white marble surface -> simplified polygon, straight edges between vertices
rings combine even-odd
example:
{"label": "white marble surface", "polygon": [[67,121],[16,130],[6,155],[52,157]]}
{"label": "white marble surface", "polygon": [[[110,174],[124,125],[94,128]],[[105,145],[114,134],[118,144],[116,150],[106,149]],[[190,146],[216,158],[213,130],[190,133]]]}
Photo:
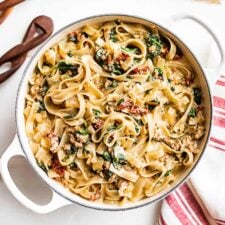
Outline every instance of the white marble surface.
{"label": "white marble surface", "polygon": [[[198,3],[194,3],[190,0],[107,0],[84,0],[80,1],[72,0],[28,0],[15,8],[4,24],[0,26],[0,55],[11,47],[20,42],[29,23],[35,16],[43,14],[52,17],[55,23],[55,31],[67,24],[80,18],[96,14],[111,13],[125,13],[143,16],[165,24],[169,15],[179,12],[193,12],[207,19],[215,27],[223,40],[225,40],[225,26],[220,22],[225,20],[225,7],[223,3],[221,6]],[[74,224],[79,225],[94,224],[126,224],[153,225],[157,222],[161,202],[134,210],[122,212],[108,212],[92,210],[77,206],[69,206],[58,210],[47,215],[37,215],[26,209],[19,203],[14,198],[6,188],[0,177],[0,224],[5,225],[17,224],[18,225],[38,224],[47,225],[52,224],[57,225],[62,223],[66,225]],[[0,156],[12,140],[16,131],[14,116],[15,103],[18,84],[23,72],[26,62],[15,75],[6,82],[0,86]],[[46,186],[34,176],[30,168],[24,160],[17,158],[10,163],[10,169],[19,187],[31,198],[38,202],[43,203],[50,198],[50,192]],[[209,54],[212,47],[210,37],[199,26],[192,23],[182,23],[177,25],[173,28],[189,45],[196,54],[203,66],[208,64]],[[35,50],[29,53],[27,61]]]}

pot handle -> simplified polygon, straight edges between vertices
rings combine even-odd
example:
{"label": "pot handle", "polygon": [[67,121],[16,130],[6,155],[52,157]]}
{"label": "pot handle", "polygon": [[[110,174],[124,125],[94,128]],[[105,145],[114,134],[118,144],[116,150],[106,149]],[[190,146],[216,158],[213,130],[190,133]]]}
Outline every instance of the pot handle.
{"label": "pot handle", "polygon": [[13,195],[22,205],[36,213],[43,214],[45,214],[53,211],[64,206],[72,204],[72,202],[68,201],[52,190],[52,198],[48,204],[44,205],[40,205],[33,202],[20,191],[14,182],[11,176],[8,168],[8,164],[11,158],[15,156],[21,156],[25,157],[25,156],[21,148],[17,135],[15,135],[14,139],[10,145],[7,149],[3,154],[0,160],[0,169],[2,178],[4,181],[7,187]]}
{"label": "pot handle", "polygon": [[177,22],[185,19],[189,19],[199,24],[206,30],[207,30],[214,40],[218,48],[220,55],[220,61],[217,67],[216,71],[218,75],[221,75],[225,70],[225,50],[221,40],[220,40],[219,36],[213,27],[208,21],[206,22],[202,19],[197,16],[193,14],[183,13],[179,13],[181,14],[176,14],[170,17],[172,23],[173,22]]}

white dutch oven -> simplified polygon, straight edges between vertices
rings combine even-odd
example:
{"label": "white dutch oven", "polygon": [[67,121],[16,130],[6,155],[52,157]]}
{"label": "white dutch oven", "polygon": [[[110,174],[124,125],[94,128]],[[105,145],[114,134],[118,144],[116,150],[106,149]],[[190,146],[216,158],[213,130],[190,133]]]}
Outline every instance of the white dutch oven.
{"label": "white dutch oven", "polygon": [[[202,68],[193,54],[183,42],[165,28],[149,20],[134,16],[124,15],[114,15],[103,15],[91,17],[75,22],[63,28],[54,34],[37,52],[31,59],[26,68],[18,90],[16,106],[16,115],[17,133],[12,143],[4,153],[2,156],[0,164],[1,174],[4,181],[8,188],[18,201],[22,203],[26,207],[37,213],[48,213],[66,205],[74,204],[74,203],[91,208],[111,211],[132,209],[152,203],[163,198],[182,183],[189,175],[199,161],[204,151],[210,132],[212,117],[212,101],[208,83]],[[47,177],[47,175],[38,166],[30,148],[29,147],[28,140],[25,133],[25,127],[23,113],[28,81],[33,71],[38,60],[45,50],[59,41],[68,33],[75,29],[87,24],[103,22],[116,19],[117,18],[129,22],[139,23],[147,26],[152,25],[156,25],[162,34],[165,34],[171,38],[181,49],[190,62],[201,83],[203,94],[205,100],[206,116],[206,134],[203,139],[200,148],[201,148],[201,152],[196,158],[193,166],[187,169],[182,176],[178,178],[176,182],[169,188],[152,197],[144,199],[135,203],[129,203],[123,206],[110,205],[88,201],[72,193],[53,180]],[[39,205],[33,202],[20,191],[15,184],[9,172],[8,167],[9,160],[13,157],[19,155],[25,157],[40,177],[48,184],[52,191],[52,199],[47,205]],[[202,21],[194,16],[186,15],[181,15],[179,16],[173,17],[173,21],[185,19],[191,19],[203,26],[212,36],[217,44],[221,55],[220,70],[224,67],[224,52],[220,42],[211,28]]]}

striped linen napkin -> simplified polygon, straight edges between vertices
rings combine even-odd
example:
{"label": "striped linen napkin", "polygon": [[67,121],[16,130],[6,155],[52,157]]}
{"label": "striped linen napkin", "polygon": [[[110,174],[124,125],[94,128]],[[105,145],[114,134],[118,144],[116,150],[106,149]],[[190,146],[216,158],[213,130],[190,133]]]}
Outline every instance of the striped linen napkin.
{"label": "striped linen napkin", "polygon": [[161,213],[158,221],[158,225],[225,225],[225,76],[221,76],[217,81],[213,91],[213,104],[214,108],[213,125],[209,142],[204,155],[196,169],[189,180],[165,198],[162,204]]}

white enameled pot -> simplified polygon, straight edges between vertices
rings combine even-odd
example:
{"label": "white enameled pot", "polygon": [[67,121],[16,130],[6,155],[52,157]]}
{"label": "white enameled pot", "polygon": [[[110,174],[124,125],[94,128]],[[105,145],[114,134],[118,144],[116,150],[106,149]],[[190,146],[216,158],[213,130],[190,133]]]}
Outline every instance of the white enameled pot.
{"label": "white enameled pot", "polygon": [[[212,115],[212,100],[209,86],[204,72],[194,55],[184,43],[171,32],[156,23],[140,17],[127,15],[115,14],[108,15],[99,15],[83,19],[66,26],[57,32],[43,44],[29,62],[26,68],[18,90],[16,105],[16,116],[17,132],[13,141],[6,151],[2,155],[0,163],[1,175],[8,188],[18,201],[22,203],[26,207],[37,213],[48,213],[66,205],[73,204],[77,204],[96,209],[114,211],[131,209],[147,205],[162,199],[186,180],[201,158],[207,143],[211,127]],[[28,140],[25,133],[25,126],[23,114],[25,100],[25,96],[27,89],[27,84],[30,77],[40,56],[44,53],[46,49],[58,42],[67,34],[73,30],[88,24],[110,21],[115,19],[120,19],[124,21],[138,23],[148,26],[152,25],[156,25],[161,33],[170,37],[183,52],[188,59],[200,81],[204,98],[206,115],[206,134],[201,142],[201,151],[195,159],[194,164],[184,172],[182,176],[177,179],[172,186],[152,197],[147,198],[134,203],[129,203],[123,206],[111,205],[100,203],[92,202],[84,199],[79,196],[72,193],[53,180],[49,178],[43,170],[39,168],[28,143]],[[48,204],[44,205],[39,205],[35,203],[22,193],[15,184],[9,172],[8,167],[9,160],[13,157],[18,155],[23,156],[28,160],[32,167],[37,173],[48,185],[52,191],[52,198]],[[184,19],[190,19],[202,25],[213,37],[218,47],[221,57],[220,66],[219,64],[217,73],[224,68],[224,51],[222,46],[214,31],[205,23],[200,19],[195,16],[182,14],[171,18],[173,22]]]}

